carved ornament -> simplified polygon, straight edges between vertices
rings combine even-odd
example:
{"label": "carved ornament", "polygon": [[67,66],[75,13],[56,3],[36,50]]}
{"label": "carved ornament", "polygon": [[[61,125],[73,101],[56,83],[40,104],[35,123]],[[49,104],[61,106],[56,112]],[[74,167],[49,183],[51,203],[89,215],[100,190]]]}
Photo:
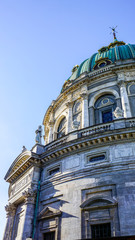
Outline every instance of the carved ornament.
{"label": "carved ornament", "polygon": [[16,208],[14,204],[9,203],[9,205],[7,205],[6,204],[5,209],[7,213],[7,216],[14,216],[15,214]]}
{"label": "carved ornament", "polygon": [[33,203],[31,204],[35,203],[36,192],[33,190],[29,188],[22,193],[22,194],[25,200],[26,204],[29,203]]}
{"label": "carved ornament", "polygon": [[135,80],[135,72],[126,72],[125,75],[127,81]]}

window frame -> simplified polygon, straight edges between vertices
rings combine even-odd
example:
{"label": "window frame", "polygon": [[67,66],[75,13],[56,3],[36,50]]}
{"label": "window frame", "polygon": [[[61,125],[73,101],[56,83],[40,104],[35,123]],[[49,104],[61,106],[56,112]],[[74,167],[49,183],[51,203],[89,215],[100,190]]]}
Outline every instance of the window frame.
{"label": "window frame", "polygon": [[[85,165],[86,167],[89,166],[99,165],[104,164],[109,162],[109,156],[107,148],[105,151],[105,149],[97,152],[95,152],[87,153],[85,156]],[[100,156],[103,155],[106,157],[102,160],[93,161],[89,161],[90,157],[91,158]]]}
{"label": "window frame", "polygon": [[[109,237],[110,238],[112,234],[111,233],[111,222],[105,222],[101,223],[96,224],[98,223],[95,224],[92,224],[90,225],[91,229],[91,238],[94,239],[98,239],[102,238],[100,239],[104,238],[108,238]],[[99,227],[104,226],[106,225],[107,226],[108,224],[109,228],[109,235],[107,236],[93,236],[93,232],[92,227],[101,226]]]}
{"label": "window frame", "polygon": [[[107,95],[103,95],[97,99],[94,105],[94,109],[95,109],[94,113],[95,119],[95,124],[105,124],[109,122],[112,122],[114,120],[113,113],[113,112],[116,108],[117,104],[116,105],[116,100],[114,96],[110,94],[105,94]],[[103,112],[106,112],[109,111],[112,113],[112,119],[111,121],[103,122]],[[102,104],[102,103],[104,99],[109,99],[108,103],[104,104]]]}
{"label": "window frame", "polygon": [[[61,168],[61,163],[60,163],[53,165],[46,168],[46,170],[45,177],[49,178],[60,175],[62,173]],[[53,174],[49,174],[50,172],[58,168],[59,168],[59,171]]]}

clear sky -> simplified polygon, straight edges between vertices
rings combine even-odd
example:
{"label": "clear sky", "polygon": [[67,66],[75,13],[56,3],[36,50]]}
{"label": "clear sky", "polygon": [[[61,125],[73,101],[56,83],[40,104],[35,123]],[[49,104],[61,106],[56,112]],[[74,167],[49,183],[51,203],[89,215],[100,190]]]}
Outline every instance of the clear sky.
{"label": "clear sky", "polygon": [[135,18],[135,0],[112,0],[114,1],[98,0],[95,1],[87,0],[9,0],[1,0],[0,3],[0,110],[1,114],[0,121],[0,148],[1,146],[0,157],[1,164],[0,171],[0,194],[1,198],[0,205],[0,239],[2,239],[6,219],[4,207],[7,203],[8,199],[8,185],[3,178],[11,164],[14,160],[21,152],[23,144],[29,151],[35,143],[35,131],[42,122],[45,113],[52,100],[57,98],[64,82],[71,74],[71,71],[74,65],[79,64],[103,46],[108,44],[113,41],[113,37],[109,28],[118,25],[117,30],[117,38],[128,43],[135,43],[135,32],[134,28]]}

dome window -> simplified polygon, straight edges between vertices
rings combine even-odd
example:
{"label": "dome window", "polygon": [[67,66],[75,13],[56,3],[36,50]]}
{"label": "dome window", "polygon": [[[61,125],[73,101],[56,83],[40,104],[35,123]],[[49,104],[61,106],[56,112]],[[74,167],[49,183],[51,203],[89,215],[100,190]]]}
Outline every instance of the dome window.
{"label": "dome window", "polygon": [[105,61],[100,63],[98,65],[99,68],[106,66],[106,62]]}
{"label": "dome window", "polygon": [[96,62],[93,68],[95,70],[99,69],[108,65],[112,64],[112,61],[106,57],[107,58],[101,58],[103,57],[100,58],[96,61],[94,62]]}
{"label": "dome window", "polygon": [[101,48],[97,51],[100,53],[104,53],[102,52],[108,51],[108,47],[106,46]]}

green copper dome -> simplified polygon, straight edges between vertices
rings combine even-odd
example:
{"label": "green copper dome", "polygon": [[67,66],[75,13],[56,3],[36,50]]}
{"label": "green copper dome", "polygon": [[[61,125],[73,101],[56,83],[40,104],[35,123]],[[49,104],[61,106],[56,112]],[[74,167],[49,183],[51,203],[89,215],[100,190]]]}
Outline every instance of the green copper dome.
{"label": "green copper dome", "polygon": [[[112,63],[116,62],[118,60],[122,60],[131,59],[135,58],[135,45],[131,44],[126,44],[123,42],[116,39],[115,39],[113,43],[112,43],[107,47],[103,47],[100,49],[99,49],[98,53],[93,54],[92,56],[81,63],[76,70],[77,71],[72,71],[72,75],[70,76],[68,80],[73,80],[77,78],[84,72],[90,72],[97,69],[109,64]],[[98,64],[98,67],[95,66]],[[100,66],[99,64],[100,62]]]}
{"label": "green copper dome", "polygon": [[99,52],[94,54],[91,57],[83,61],[80,65],[80,66],[77,65],[73,67],[72,71],[72,75],[66,80],[62,88],[61,92],[63,92],[67,87],[71,85],[73,81],[79,77],[82,73],[86,72],[90,72],[96,70],[97,70],[110,64],[112,64],[119,60],[135,59],[135,45],[133,44],[126,44],[122,41],[118,41],[115,37],[114,40],[114,41],[107,46],[103,47],[97,51]]}

